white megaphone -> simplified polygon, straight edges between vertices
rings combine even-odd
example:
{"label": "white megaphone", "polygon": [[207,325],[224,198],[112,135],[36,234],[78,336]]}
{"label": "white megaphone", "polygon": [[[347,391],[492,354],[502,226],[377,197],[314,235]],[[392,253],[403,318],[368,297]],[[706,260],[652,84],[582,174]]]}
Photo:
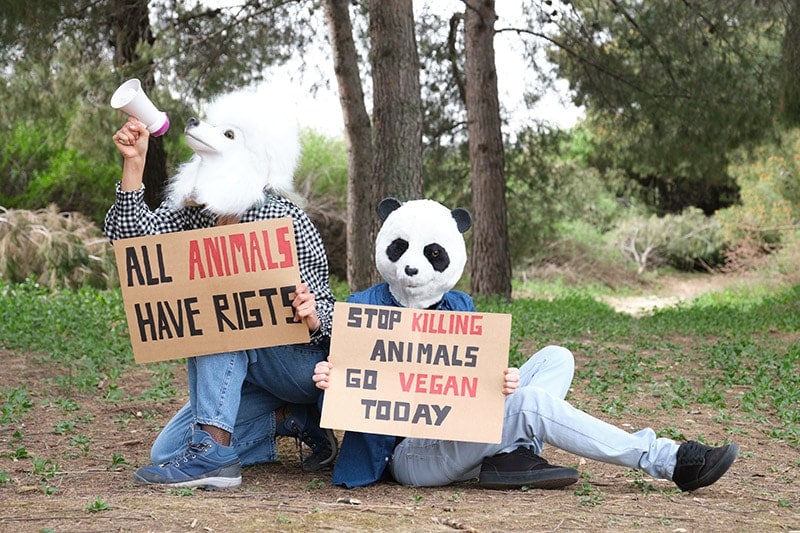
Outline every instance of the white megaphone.
{"label": "white megaphone", "polygon": [[110,104],[113,108],[121,110],[134,117],[146,125],[148,130],[152,136],[159,136],[164,134],[169,128],[169,120],[166,113],[158,110],[150,100],[142,89],[140,80],[136,79],[130,79],[119,86],[112,96]]}

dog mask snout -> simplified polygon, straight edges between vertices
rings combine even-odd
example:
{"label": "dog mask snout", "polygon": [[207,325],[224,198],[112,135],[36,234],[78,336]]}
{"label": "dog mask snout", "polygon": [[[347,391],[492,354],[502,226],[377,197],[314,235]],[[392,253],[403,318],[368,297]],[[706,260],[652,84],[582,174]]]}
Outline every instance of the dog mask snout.
{"label": "dog mask snout", "polygon": [[189,128],[198,126],[200,122],[198,119],[194,117],[190,117],[188,120],[187,125],[187,129]]}

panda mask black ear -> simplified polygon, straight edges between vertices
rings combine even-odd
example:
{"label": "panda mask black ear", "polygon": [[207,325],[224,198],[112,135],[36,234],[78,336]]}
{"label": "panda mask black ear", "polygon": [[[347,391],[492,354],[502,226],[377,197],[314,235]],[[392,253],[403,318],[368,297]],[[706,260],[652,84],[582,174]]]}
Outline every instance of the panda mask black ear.
{"label": "panda mask black ear", "polygon": [[466,209],[460,208],[455,208],[451,213],[457,224],[458,229],[462,234],[469,230],[472,226],[472,219],[470,213]]}
{"label": "panda mask black ear", "polygon": [[401,206],[401,202],[395,198],[391,197],[387,197],[381,201],[377,208],[377,212],[381,221],[385,221],[389,214],[397,209]]}
{"label": "panda mask black ear", "polygon": [[[460,208],[456,208],[451,211],[452,217],[456,222],[459,232],[463,234],[472,227],[472,221],[471,214],[466,209]],[[387,217],[394,211],[398,209],[402,204],[399,200],[393,197],[387,197],[381,201],[377,208],[378,215],[381,221],[386,221]]]}

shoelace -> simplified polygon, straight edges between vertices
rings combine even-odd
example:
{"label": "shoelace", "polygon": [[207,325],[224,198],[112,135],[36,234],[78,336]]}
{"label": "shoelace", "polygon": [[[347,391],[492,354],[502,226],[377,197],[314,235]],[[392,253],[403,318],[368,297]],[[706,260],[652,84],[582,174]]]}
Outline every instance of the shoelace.
{"label": "shoelace", "polygon": [[[302,428],[300,428],[296,421],[293,419],[289,421],[289,430],[292,435],[295,439],[300,460],[300,464],[302,465],[305,457],[304,456],[302,448],[304,434]],[[313,447],[312,450],[313,453]]]}
{"label": "shoelace", "polygon": [[207,450],[211,446],[207,443],[200,442],[202,443],[189,443],[188,448],[183,452],[174,458],[167,464],[171,464],[176,467],[179,467],[181,463],[187,463],[191,460],[197,457],[198,454]]}
{"label": "shoelace", "polygon": [[537,454],[531,449],[526,447],[520,447],[517,451],[525,455],[534,460],[538,463],[543,464],[548,464],[548,462]]}
{"label": "shoelace", "polygon": [[688,441],[681,446],[680,450],[681,454],[678,460],[682,465],[702,465],[705,461],[706,450],[704,446],[697,442],[693,441]]}

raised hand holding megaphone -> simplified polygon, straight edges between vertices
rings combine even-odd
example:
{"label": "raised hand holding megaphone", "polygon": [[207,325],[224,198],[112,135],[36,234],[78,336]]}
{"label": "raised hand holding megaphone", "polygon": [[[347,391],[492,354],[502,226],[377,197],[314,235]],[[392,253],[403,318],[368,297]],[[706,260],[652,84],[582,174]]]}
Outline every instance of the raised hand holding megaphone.
{"label": "raised hand holding megaphone", "polygon": [[150,100],[142,89],[140,80],[136,79],[130,79],[119,86],[112,96],[111,101],[111,106],[115,109],[121,110],[134,117],[146,125],[148,130],[152,136],[159,136],[164,134],[169,128],[169,120],[166,113],[159,111],[156,107]]}

